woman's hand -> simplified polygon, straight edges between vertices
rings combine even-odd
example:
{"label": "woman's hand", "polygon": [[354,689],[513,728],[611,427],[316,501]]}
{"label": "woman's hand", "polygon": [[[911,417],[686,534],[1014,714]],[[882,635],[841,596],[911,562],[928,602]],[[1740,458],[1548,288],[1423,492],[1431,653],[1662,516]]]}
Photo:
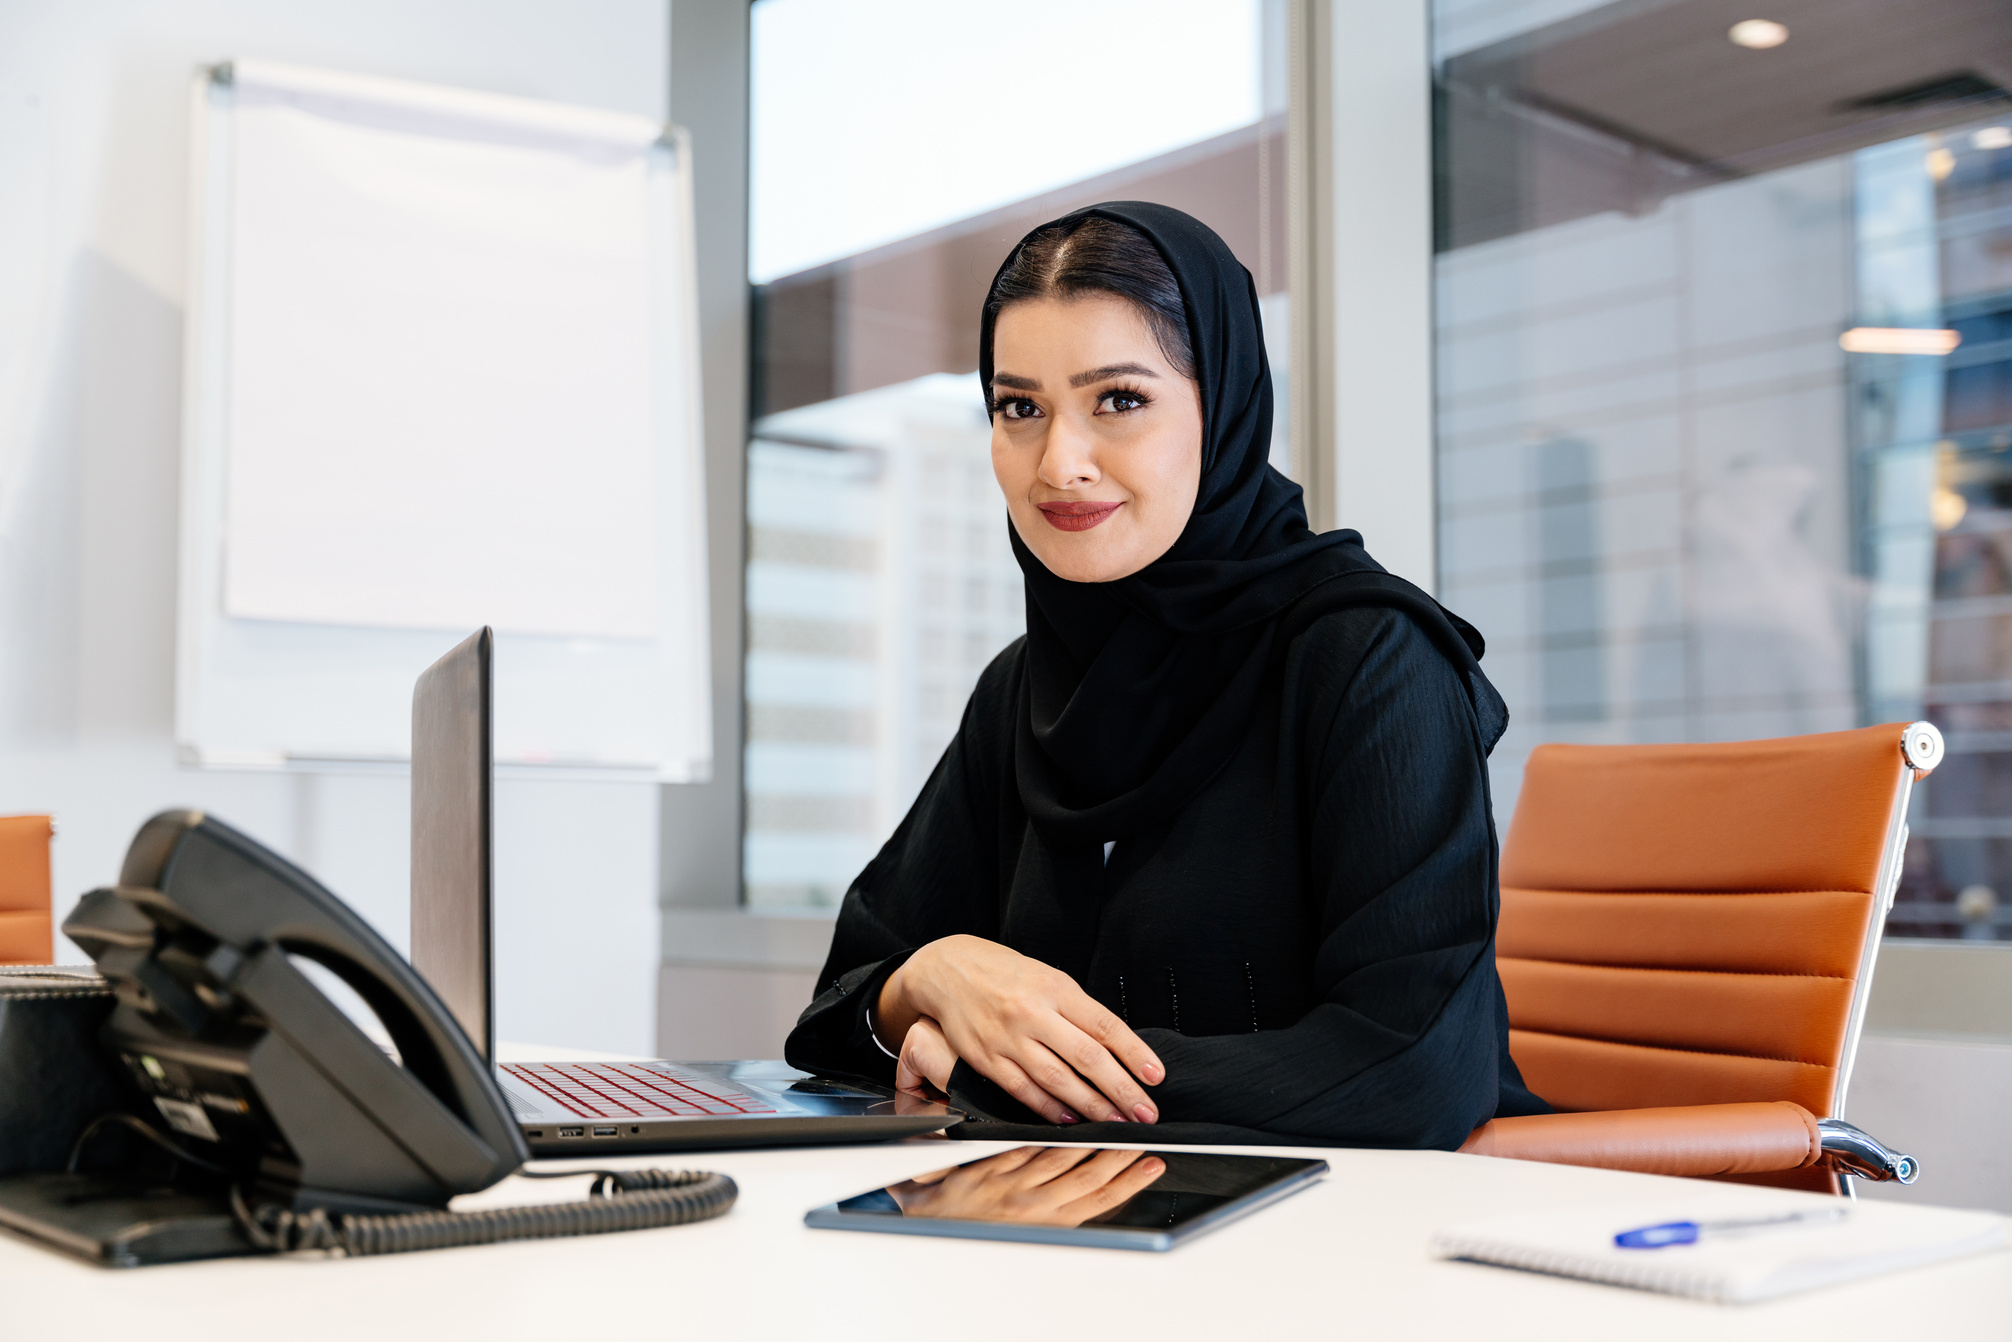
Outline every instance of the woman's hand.
{"label": "woman's hand", "polygon": [[937,940],[915,952],[885,983],[876,1006],[883,1037],[903,1039],[896,1079],[902,1090],[919,1095],[924,1081],[946,1090],[951,1068],[960,1057],[1051,1123],[1075,1123],[1081,1117],[1099,1121],[1156,1121],[1159,1113],[1139,1085],[1163,1081],[1166,1070],[1149,1048],[1114,1014],[1082,990],[1070,976],[997,943],[964,934]]}
{"label": "woman's hand", "polygon": [[1109,1214],[1156,1181],[1166,1168],[1162,1159],[1137,1151],[1089,1148],[1024,1147],[963,1166],[932,1172],[887,1189],[906,1216],[1007,1222],[1073,1227]]}

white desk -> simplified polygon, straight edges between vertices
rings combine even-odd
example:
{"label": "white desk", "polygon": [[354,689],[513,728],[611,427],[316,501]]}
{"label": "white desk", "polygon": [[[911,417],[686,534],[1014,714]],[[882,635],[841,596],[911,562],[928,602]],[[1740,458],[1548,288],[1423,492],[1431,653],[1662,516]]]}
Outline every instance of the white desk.
{"label": "white desk", "polygon": [[[1679,1180],[1430,1152],[1322,1151],[1334,1172],[1317,1187],[1164,1255],[806,1229],[800,1219],[807,1208],[1002,1146],[919,1139],[881,1146],[718,1153],[604,1162],[718,1169],[740,1181],[741,1200],[725,1218],[691,1227],[359,1259],[240,1260],[110,1272],[0,1234],[0,1338],[127,1337],[153,1342],[271,1337],[289,1342],[500,1342],[522,1338],[546,1342],[892,1336],[973,1339],[1317,1338],[1600,1339],[1611,1342],[2000,1337],[2012,1334],[2012,1253],[1992,1254],[1757,1306],[1718,1306],[1426,1257],[1427,1235],[1440,1225],[1514,1208],[1662,1196]],[[581,1197],[585,1181],[529,1182],[513,1178],[459,1207]]]}

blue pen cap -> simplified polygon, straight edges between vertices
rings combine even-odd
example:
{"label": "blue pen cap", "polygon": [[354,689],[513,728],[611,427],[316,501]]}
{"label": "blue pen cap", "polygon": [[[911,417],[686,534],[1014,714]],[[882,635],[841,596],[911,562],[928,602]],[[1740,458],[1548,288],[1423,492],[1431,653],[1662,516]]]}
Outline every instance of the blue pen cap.
{"label": "blue pen cap", "polygon": [[1622,1232],[1613,1237],[1616,1247],[1627,1249],[1651,1249],[1696,1243],[1700,1236],[1700,1225],[1693,1221],[1679,1221]]}

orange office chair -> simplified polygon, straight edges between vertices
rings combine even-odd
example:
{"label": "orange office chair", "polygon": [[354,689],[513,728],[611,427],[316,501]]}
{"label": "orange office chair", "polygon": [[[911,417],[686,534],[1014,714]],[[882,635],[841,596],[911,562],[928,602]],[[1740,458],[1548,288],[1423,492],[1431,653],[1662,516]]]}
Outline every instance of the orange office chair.
{"label": "orange office chair", "polygon": [[1929,722],[1772,740],[1649,746],[1542,745],[1532,753],[1502,855],[1497,961],[1509,1010],[1511,1052],[1529,1088],[1560,1112],[1484,1123],[1461,1149],[1473,1153],[1848,1192],[1845,1175],[1913,1182],[1916,1165],[1841,1120],[1884,919],[1899,882],[1911,785],[1940,763],[1944,743]]}
{"label": "orange office chair", "polygon": [[53,957],[50,841],[54,831],[50,816],[44,815],[0,816],[0,964],[49,964]]}

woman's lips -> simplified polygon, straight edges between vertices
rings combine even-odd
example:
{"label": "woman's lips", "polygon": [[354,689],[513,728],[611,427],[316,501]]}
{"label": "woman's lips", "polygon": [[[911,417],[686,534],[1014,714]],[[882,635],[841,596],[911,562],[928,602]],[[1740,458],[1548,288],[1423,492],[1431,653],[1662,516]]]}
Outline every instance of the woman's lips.
{"label": "woman's lips", "polygon": [[1036,504],[1050,524],[1060,530],[1074,532],[1083,531],[1096,527],[1123,506],[1121,502],[1091,501],[1055,501]]}

